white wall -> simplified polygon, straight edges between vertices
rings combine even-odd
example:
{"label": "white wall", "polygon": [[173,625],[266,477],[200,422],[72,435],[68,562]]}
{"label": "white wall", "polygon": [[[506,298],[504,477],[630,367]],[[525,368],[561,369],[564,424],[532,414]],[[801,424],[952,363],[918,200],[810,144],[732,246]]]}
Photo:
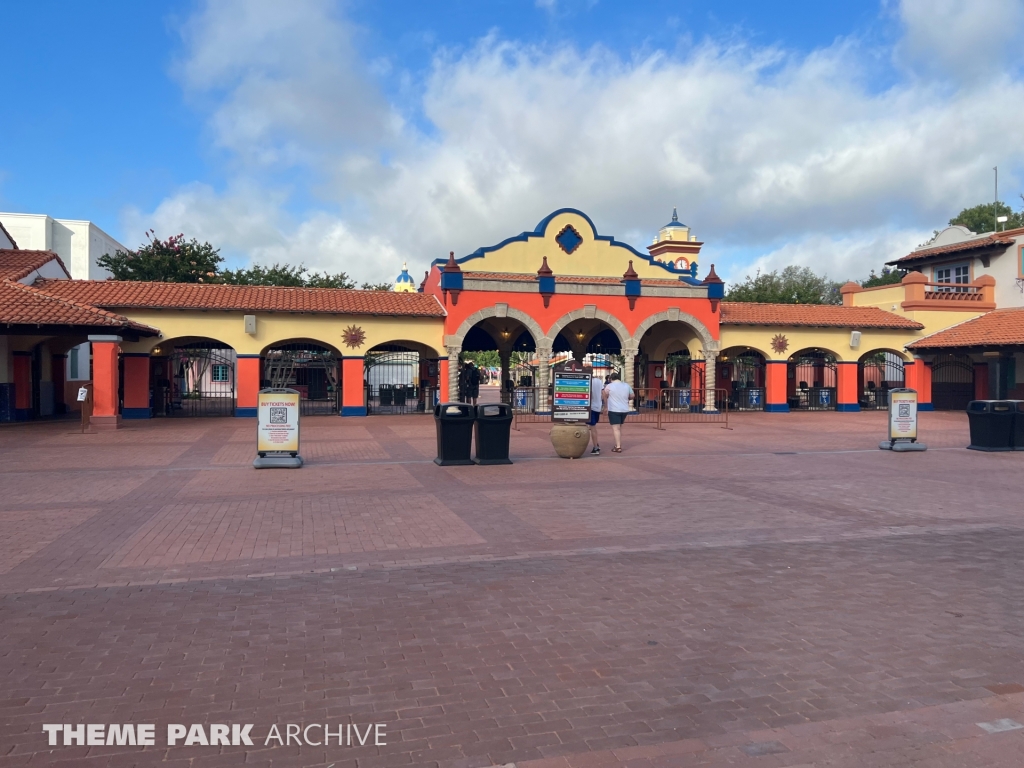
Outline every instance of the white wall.
{"label": "white wall", "polygon": [[95,260],[107,253],[113,254],[117,249],[126,250],[123,246],[90,221],[54,219],[46,215],[36,214],[0,213],[0,220],[21,249],[36,250],[52,250],[61,257],[74,279],[104,279],[110,276],[108,272],[97,266]]}

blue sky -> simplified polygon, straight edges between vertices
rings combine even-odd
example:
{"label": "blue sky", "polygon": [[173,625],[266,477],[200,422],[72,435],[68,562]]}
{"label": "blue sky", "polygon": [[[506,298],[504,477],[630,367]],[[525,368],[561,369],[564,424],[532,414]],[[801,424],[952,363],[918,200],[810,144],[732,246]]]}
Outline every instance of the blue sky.
{"label": "blue sky", "polygon": [[859,277],[925,238],[961,207],[990,199],[992,165],[1000,164],[1004,199],[1017,207],[1024,153],[1024,93],[1018,42],[1024,29],[1024,0],[848,2],[479,2],[417,3],[239,0],[142,3],[109,0],[103,4],[17,3],[5,10],[7,75],[3,101],[19,118],[0,122],[0,209],[92,220],[130,246],[151,226],[162,236],[182,231],[220,246],[232,263],[290,261],[375,279],[391,277],[404,259],[416,270],[449,250],[467,252],[533,226],[551,209],[571,205],[589,211],[600,229],[642,247],[676,204],[725,275],[801,262],[838,278]]}

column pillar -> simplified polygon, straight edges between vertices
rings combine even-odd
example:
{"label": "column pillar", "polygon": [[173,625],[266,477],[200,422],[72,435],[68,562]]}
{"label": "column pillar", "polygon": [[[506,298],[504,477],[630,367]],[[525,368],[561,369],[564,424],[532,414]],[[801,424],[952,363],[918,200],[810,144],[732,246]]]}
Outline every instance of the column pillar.
{"label": "column pillar", "polygon": [[918,411],[931,411],[935,409],[932,402],[932,366],[930,362],[919,359],[918,363],[920,367],[918,374]]}
{"label": "column pillar", "polygon": [[449,360],[446,358],[438,358],[438,376],[437,380],[438,392],[438,403],[449,402]]}
{"label": "column pillar", "polygon": [[[624,367],[622,380],[635,389],[635,357],[638,350],[623,349]],[[639,400],[639,396],[634,396],[634,409],[638,408]]]}
{"label": "column pillar", "polygon": [[121,420],[121,416],[118,410],[119,402],[119,359],[121,336],[91,335],[87,338],[92,344],[93,374],[93,408],[90,424],[94,430],[101,431],[119,429]]}
{"label": "column pillar", "polygon": [[705,384],[706,392],[703,412],[712,413],[717,413],[716,393],[717,371],[717,355],[715,351],[705,350]]}
{"label": "column pillar", "polygon": [[836,410],[843,412],[853,412],[860,411],[857,383],[859,364],[855,361],[837,361],[837,395]]}
{"label": "column pillar", "polygon": [[236,396],[235,417],[254,418],[258,416],[258,394],[261,387],[261,359],[259,354],[238,354],[237,359],[236,384]]}
{"label": "column pillar", "polygon": [[341,416],[367,416],[365,381],[365,362],[363,356],[345,357],[342,362],[342,399]]}
{"label": "column pillar", "polygon": [[920,389],[918,379],[918,374],[921,366],[919,366],[920,360],[915,359],[914,361],[905,362],[904,366],[905,388],[913,389],[920,393]]}
{"label": "column pillar", "polygon": [[459,394],[459,356],[461,352],[461,346],[447,346],[446,350],[448,354],[448,374],[447,378],[448,384],[448,402],[452,402]]}
{"label": "column pillar", "polygon": [[66,376],[67,354],[53,354],[51,362],[51,367],[54,392],[54,405],[55,413],[59,415],[64,414],[68,412],[66,400]]}
{"label": "column pillar", "polygon": [[789,412],[787,378],[788,361],[784,360],[770,360],[766,362],[765,375],[765,412]]}
{"label": "column pillar", "polygon": [[31,352],[23,351],[12,351],[12,369],[14,388],[14,421],[26,421],[30,419],[32,414]]}
{"label": "column pillar", "polygon": [[549,392],[550,382],[550,361],[552,353],[550,348],[538,348],[536,353],[538,358],[538,365],[536,385],[536,412],[540,414],[550,414],[552,409]]}
{"label": "column pillar", "polygon": [[150,404],[150,353],[122,353],[124,373],[123,384],[124,388],[122,414],[122,419],[150,419],[152,415]]}

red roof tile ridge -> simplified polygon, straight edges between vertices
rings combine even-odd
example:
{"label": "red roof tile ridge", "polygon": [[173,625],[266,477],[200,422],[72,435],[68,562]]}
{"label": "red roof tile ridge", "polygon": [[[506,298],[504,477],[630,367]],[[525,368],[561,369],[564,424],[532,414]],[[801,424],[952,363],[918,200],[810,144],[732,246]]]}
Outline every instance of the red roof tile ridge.
{"label": "red roof tile ridge", "polygon": [[6,269],[18,270],[2,276],[6,279],[19,280],[37,270],[50,261],[55,260],[67,276],[71,278],[70,272],[58,254],[49,250],[29,250],[17,248],[11,249],[0,249],[0,271],[6,270],[3,263],[4,256],[8,254],[18,257],[17,261],[25,262],[26,257],[37,255],[45,258],[20,264],[14,267],[7,267]]}
{"label": "red roof tile ridge", "polygon": [[38,299],[55,303],[99,316],[107,321],[111,321],[124,326],[159,333],[159,329],[133,321],[125,317],[100,308],[78,302],[73,300],[55,296],[33,286],[25,285],[10,279],[3,279],[2,284],[31,295]]}

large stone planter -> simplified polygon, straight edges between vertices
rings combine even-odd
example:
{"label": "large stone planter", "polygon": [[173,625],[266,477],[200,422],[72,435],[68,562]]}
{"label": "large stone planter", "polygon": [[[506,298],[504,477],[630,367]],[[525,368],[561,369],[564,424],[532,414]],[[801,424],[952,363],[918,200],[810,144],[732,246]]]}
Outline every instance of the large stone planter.
{"label": "large stone planter", "polygon": [[550,432],[550,439],[556,452],[559,457],[572,459],[579,458],[585,453],[590,441],[589,427],[584,424],[554,424]]}

